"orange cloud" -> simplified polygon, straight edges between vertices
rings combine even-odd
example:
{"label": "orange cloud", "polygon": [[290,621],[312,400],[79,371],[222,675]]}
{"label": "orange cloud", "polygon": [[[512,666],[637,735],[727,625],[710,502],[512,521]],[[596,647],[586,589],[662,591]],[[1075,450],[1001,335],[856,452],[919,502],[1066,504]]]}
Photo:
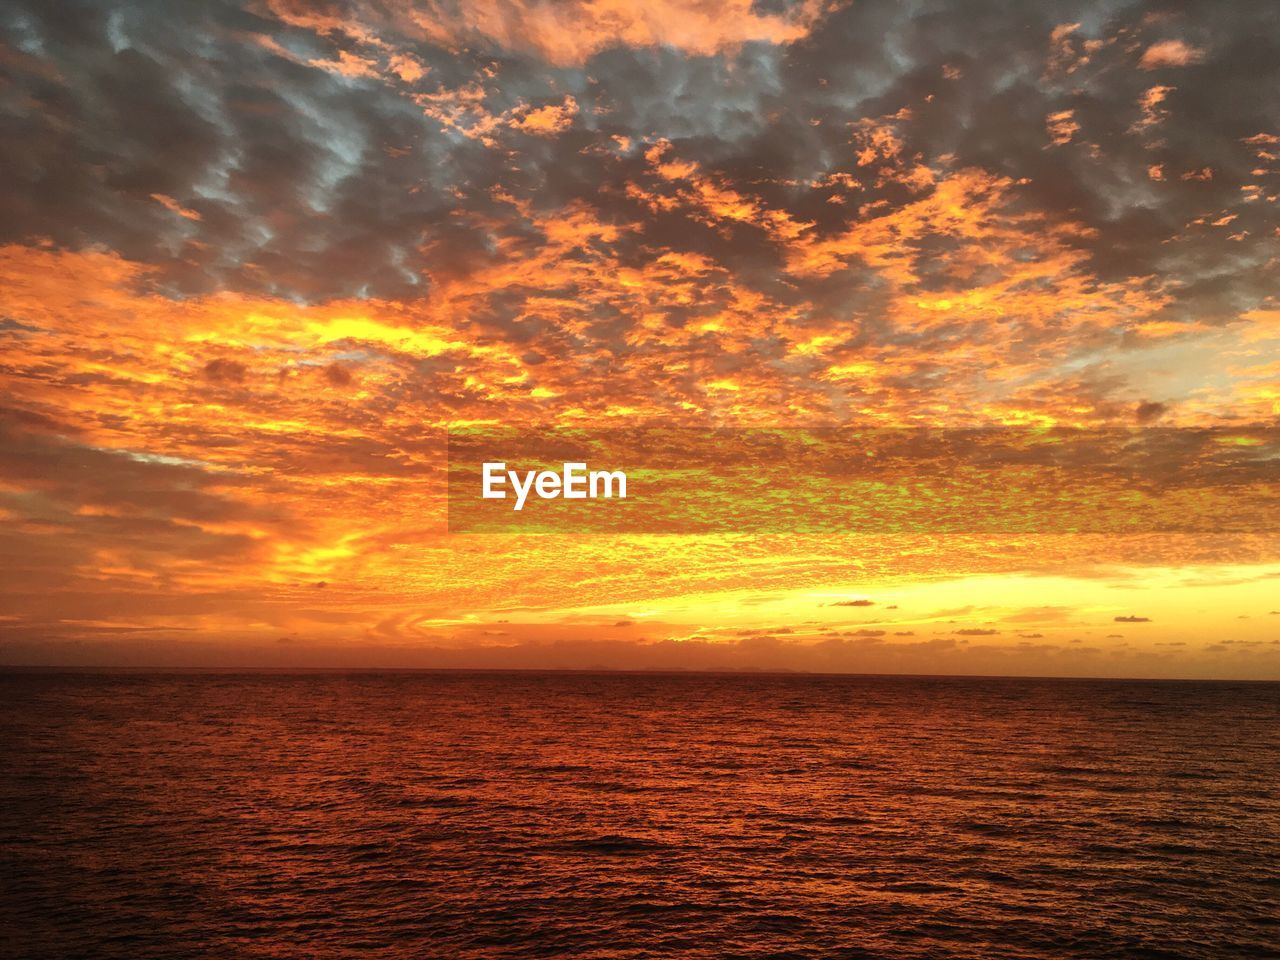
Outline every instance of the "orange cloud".
{"label": "orange cloud", "polygon": [[342,49],[333,60],[317,59],[309,60],[309,65],[323,69],[336,74],[350,78],[377,78],[380,74],[377,63],[371,59],[363,57]]}
{"label": "orange cloud", "polygon": [[1131,129],[1138,132],[1144,131],[1163,122],[1168,117],[1168,111],[1163,105],[1168,96],[1175,88],[1168,86],[1153,86],[1145,91],[1139,99],[1138,104],[1141,110],[1141,118],[1134,123]]}
{"label": "orange cloud", "polygon": [[151,198],[166,208],[184,218],[193,221],[198,221],[202,220],[202,216],[199,212],[189,208],[185,208],[173,198],[164,194],[152,193]]}
{"label": "orange cloud", "polygon": [[[713,3],[263,1],[249,20],[231,7],[199,13],[169,4],[126,56],[86,32],[73,47],[50,30],[38,55],[8,53],[13,98],[25,116],[2,200],[13,243],[0,248],[0,550],[6,557],[0,642],[169,653],[202,643],[262,658],[429,660],[683,665],[1065,670],[1278,672],[1273,656],[1207,650],[1224,623],[1261,645],[1266,617],[1235,623],[1270,600],[1280,548],[1271,534],[1194,537],[819,535],[452,536],[446,531],[445,431],[467,425],[786,427],[825,425],[1095,427],[1238,425],[1267,422],[1278,414],[1274,283],[1277,138],[1264,98],[1222,104],[1221,90],[1155,82],[1145,71],[1199,63],[1207,54],[1181,41],[1148,42],[1154,23],[1130,12],[1056,26],[1039,11],[1001,54],[1023,66],[1016,83],[984,66],[986,21],[892,5]],[[909,498],[901,465],[873,461],[865,506]],[[148,63],[181,63],[201,36],[200,68],[181,84],[160,83]],[[1231,49],[1233,27],[1206,15],[1187,29],[1213,51]],[[1135,609],[1152,618],[1126,653],[1103,631]],[[991,631],[1029,611],[1072,611],[1023,637]],[[1018,469],[965,507],[1000,506],[1031,472]],[[1154,476],[1146,500],[1182,508]],[[849,597],[876,596],[875,609],[838,606]]]}
{"label": "orange cloud", "polygon": [[698,0],[689,4],[661,0],[643,5],[615,0],[572,0],[553,4],[475,0],[458,4],[433,0],[406,13],[425,39],[451,48],[481,39],[512,50],[529,51],[557,65],[578,65],[611,46],[650,47],[669,46],[693,55],[712,55],[756,40],[785,45],[804,37],[825,9],[820,0],[806,0],[785,14],[759,13],[751,0]]}
{"label": "orange cloud", "polygon": [[1166,67],[1181,67],[1201,62],[1204,58],[1204,52],[1180,40],[1175,39],[1162,41],[1153,44],[1144,51],[1139,63],[1140,68],[1144,70],[1153,70]]}
{"label": "orange cloud", "polygon": [[569,128],[578,112],[578,106],[573,97],[566,97],[561,104],[550,104],[525,112],[513,121],[513,126],[525,132],[540,136],[553,136]]}
{"label": "orange cloud", "polygon": [[1080,128],[1079,123],[1074,120],[1074,111],[1066,110],[1050,114],[1046,119],[1046,128],[1052,144],[1061,146],[1069,143]]}
{"label": "orange cloud", "polygon": [[790,43],[805,37],[830,5],[822,0],[806,0],[784,13],[761,13],[751,0],[698,0],[689,4],[663,0],[643,5],[616,0],[568,0],[556,3],[514,2],[507,0],[437,0],[417,4],[397,3],[387,6],[359,3],[349,10],[304,4],[291,0],[270,0],[268,6],[280,21],[325,35],[344,36],[371,46],[389,47],[386,35],[402,30],[424,41],[454,49],[481,42],[514,51],[528,52],[559,66],[579,65],[609,47],[671,47],[692,55],[707,56],[736,49],[749,42]]}

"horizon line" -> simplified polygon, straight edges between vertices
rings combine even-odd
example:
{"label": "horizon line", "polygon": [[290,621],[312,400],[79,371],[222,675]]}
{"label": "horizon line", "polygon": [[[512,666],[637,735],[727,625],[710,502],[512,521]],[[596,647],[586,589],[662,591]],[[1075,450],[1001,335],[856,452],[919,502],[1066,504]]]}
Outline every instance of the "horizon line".
{"label": "horizon line", "polygon": [[1280,684],[1280,678],[1180,677],[1065,675],[885,673],[742,668],[735,670],[687,668],[652,669],[634,668],[477,667],[297,666],[274,666],[126,665],[10,664],[0,663],[0,673],[57,674],[90,673],[241,675],[248,674],[530,674],[664,676],[829,678],[922,680],[996,680],[1143,683],[1163,683]]}

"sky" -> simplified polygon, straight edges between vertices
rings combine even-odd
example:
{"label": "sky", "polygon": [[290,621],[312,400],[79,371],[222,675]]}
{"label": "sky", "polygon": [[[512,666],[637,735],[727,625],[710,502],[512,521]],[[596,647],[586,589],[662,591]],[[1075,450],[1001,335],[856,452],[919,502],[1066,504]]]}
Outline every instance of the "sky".
{"label": "sky", "polygon": [[1229,532],[998,532],[923,525],[906,531],[449,533],[445,455],[447,431],[489,426],[598,430],[658,425],[697,428],[1274,429],[1280,405],[1280,9],[1273,3],[692,0],[423,0],[10,3],[0,16],[0,664],[704,669],[1280,679],[1280,526],[1244,518]]}

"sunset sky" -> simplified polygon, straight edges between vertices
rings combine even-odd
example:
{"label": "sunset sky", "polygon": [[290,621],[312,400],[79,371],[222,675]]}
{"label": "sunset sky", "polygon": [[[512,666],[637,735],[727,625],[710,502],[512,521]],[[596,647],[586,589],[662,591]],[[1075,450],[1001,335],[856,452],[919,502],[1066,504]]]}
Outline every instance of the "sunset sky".
{"label": "sunset sky", "polygon": [[1280,415],[1280,8],[1273,3],[806,1],[432,0],[15,3],[0,18],[0,664],[240,666],[476,666],[1280,678],[1280,527],[1232,533],[874,532],[452,534],[447,530],[446,437],[450,429],[492,425],[597,429],[652,424],[721,427],[1275,428]]}

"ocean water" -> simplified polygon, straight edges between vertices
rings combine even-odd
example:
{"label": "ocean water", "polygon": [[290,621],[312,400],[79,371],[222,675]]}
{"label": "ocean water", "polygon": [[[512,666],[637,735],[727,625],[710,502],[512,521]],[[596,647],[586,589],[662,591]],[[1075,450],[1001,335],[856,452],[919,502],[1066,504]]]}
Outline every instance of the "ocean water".
{"label": "ocean water", "polygon": [[0,955],[5,957],[238,958],[316,957],[526,958],[1175,958],[1280,957],[1280,685],[1256,684],[767,676],[469,673],[166,675],[8,673],[0,677]]}

